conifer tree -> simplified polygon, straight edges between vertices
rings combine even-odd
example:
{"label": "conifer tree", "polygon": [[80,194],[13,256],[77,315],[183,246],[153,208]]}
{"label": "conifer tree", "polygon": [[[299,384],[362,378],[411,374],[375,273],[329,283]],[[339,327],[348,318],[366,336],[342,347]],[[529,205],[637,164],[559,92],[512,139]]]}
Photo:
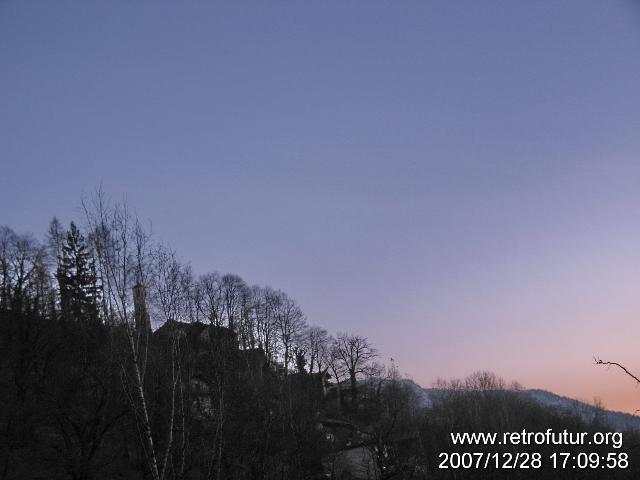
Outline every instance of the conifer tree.
{"label": "conifer tree", "polygon": [[94,258],[92,252],[84,238],[75,224],[71,222],[62,250],[57,273],[60,295],[62,313],[64,317],[80,321],[97,319],[97,308],[99,300],[99,291]]}

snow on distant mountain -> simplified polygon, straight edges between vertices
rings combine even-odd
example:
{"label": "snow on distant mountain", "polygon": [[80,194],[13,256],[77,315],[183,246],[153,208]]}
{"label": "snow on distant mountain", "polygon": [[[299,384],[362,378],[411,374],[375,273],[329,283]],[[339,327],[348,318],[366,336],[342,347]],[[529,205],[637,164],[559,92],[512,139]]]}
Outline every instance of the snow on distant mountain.
{"label": "snow on distant mountain", "polygon": [[606,410],[601,409],[587,403],[555,394],[547,391],[534,389],[521,392],[541,405],[556,409],[565,413],[578,415],[585,421],[589,423],[599,420],[606,424],[614,430],[619,431],[636,430],[640,430],[640,417],[626,413]]}
{"label": "snow on distant mountain", "polygon": [[[600,409],[590,404],[542,390],[536,389],[519,391],[519,394],[541,405],[565,414],[577,415],[589,424],[598,420],[609,426],[612,430],[619,431],[640,430],[640,416]],[[423,388],[411,380],[405,379],[402,383],[414,393],[421,407],[431,408],[435,400],[444,393],[444,390],[433,388]]]}

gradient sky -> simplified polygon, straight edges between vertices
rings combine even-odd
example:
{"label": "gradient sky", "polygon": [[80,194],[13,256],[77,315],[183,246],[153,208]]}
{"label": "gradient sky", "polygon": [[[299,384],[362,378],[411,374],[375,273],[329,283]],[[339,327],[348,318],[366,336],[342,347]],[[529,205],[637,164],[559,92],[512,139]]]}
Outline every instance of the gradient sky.
{"label": "gradient sky", "polygon": [[387,359],[392,355],[401,369],[426,387],[439,377],[458,377],[486,368],[510,380],[590,401],[599,396],[608,408],[632,411],[640,407],[640,389],[619,372],[593,366],[593,355],[622,362],[640,373],[640,8],[631,1],[518,1],[486,2],[164,2],[0,1],[0,224],[42,236],[51,217],[80,220],[79,198],[101,184],[112,197],[126,196],[142,218],[152,220],[157,237],[173,245],[198,271],[235,271],[248,281],[281,288],[298,300],[313,324],[366,334]]}

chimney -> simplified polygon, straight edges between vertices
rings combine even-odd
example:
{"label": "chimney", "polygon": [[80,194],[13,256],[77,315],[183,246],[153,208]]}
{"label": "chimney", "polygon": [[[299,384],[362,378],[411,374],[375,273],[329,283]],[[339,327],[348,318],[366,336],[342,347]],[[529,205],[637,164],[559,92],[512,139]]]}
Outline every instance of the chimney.
{"label": "chimney", "polygon": [[133,288],[134,316],[136,330],[140,333],[144,331],[151,332],[150,318],[147,310],[145,289],[143,285],[138,282]]}

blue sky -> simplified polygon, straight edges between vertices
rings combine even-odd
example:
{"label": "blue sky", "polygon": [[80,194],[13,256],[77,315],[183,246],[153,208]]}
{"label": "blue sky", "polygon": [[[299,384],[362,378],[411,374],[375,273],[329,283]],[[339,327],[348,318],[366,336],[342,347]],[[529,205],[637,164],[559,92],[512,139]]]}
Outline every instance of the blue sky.
{"label": "blue sky", "polygon": [[631,410],[640,403],[638,391],[616,372],[598,370],[591,364],[593,354],[624,361],[639,372],[640,258],[640,8],[631,1],[355,2],[4,2],[0,3],[0,223],[42,236],[51,217],[80,220],[79,197],[101,185],[115,198],[126,195],[141,217],[152,221],[157,237],[170,243],[199,271],[233,271],[252,283],[271,284],[298,299],[313,324],[367,334],[386,357],[393,356],[401,368],[422,384],[484,368],[531,386],[588,399],[599,395],[609,407]]}

